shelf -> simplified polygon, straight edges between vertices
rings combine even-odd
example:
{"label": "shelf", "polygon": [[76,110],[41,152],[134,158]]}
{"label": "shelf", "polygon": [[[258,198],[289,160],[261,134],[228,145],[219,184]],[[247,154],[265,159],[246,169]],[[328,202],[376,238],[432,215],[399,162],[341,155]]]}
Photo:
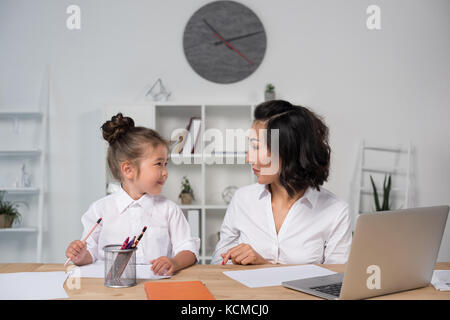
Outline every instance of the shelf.
{"label": "shelf", "polygon": [[407,153],[408,151],[407,149],[401,148],[388,147],[376,146],[365,146],[364,149],[366,150],[381,151],[392,152],[403,153]]}
{"label": "shelf", "polygon": [[157,107],[172,108],[189,108],[193,107],[200,108],[201,106],[201,104],[191,103],[182,103],[164,102],[157,102],[159,103],[155,103],[156,108]]}
{"label": "shelf", "polygon": [[4,232],[5,233],[20,232],[24,232],[33,233],[38,231],[37,228],[0,228],[0,233]]}
{"label": "shelf", "polygon": [[254,106],[258,104],[258,102],[238,103],[230,101],[231,102],[215,101],[210,101],[206,103],[205,102],[191,101],[183,102],[185,103],[170,101],[162,101],[158,102],[151,102],[147,105],[154,105],[157,107],[198,107],[205,106],[206,108],[211,107],[223,107],[227,108],[231,107],[240,108],[249,108]]}
{"label": "shelf", "polygon": [[39,194],[40,190],[39,188],[16,188],[4,187],[6,188],[0,187],[0,191],[6,191],[7,194]]}
{"label": "shelf", "polygon": [[223,210],[226,210],[228,207],[228,205],[205,205],[205,209]]}
{"label": "shelf", "polygon": [[170,156],[171,161],[176,164],[200,164],[204,163],[209,165],[212,164],[227,164],[227,159],[235,159],[240,160],[239,163],[234,162],[230,164],[239,164],[245,165],[246,153],[239,153],[235,154],[231,153],[226,153],[204,154],[189,154],[185,155],[182,153],[178,154],[173,152]]}
{"label": "shelf", "polygon": [[15,117],[26,118],[41,118],[43,115],[43,113],[38,111],[26,110],[3,109],[2,109],[0,109],[0,118],[6,117],[10,117],[17,118]]}
{"label": "shelf", "polygon": [[381,167],[364,167],[363,166],[362,171],[371,172],[383,173],[400,174],[406,174],[404,169],[397,168]]}
{"label": "shelf", "polygon": [[173,154],[170,154],[169,160],[173,163],[177,165],[186,164],[199,164],[203,163],[202,154],[188,154],[184,155],[183,153],[179,154],[175,153],[171,153]]}
{"label": "shelf", "polygon": [[172,153],[171,155],[170,153],[170,158],[198,158],[202,158],[203,155],[201,154],[186,154],[186,155],[182,153]]}
{"label": "shelf", "polygon": [[201,209],[205,206],[199,205],[182,205],[176,204],[179,205],[181,209],[187,209],[185,210],[194,209]]}
{"label": "shelf", "polygon": [[41,153],[41,151],[36,149],[34,150],[0,150],[0,157],[9,156],[39,156]]}
{"label": "shelf", "polygon": [[[369,194],[374,194],[373,189],[365,187],[362,187],[361,190],[362,193]],[[402,189],[397,188],[393,188],[389,191],[392,192],[404,192],[404,190]],[[383,190],[379,189],[377,190],[378,194],[382,194],[384,193]]]}
{"label": "shelf", "polygon": [[238,153],[230,152],[217,152],[215,153],[206,155],[205,153],[204,158],[234,158],[245,159],[247,155],[247,153],[245,152],[236,152]]}

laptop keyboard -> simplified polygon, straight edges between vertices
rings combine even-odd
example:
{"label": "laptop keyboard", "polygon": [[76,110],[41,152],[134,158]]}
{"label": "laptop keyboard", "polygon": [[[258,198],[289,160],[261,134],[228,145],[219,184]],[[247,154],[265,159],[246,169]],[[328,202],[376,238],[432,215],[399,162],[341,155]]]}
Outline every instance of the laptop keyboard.
{"label": "laptop keyboard", "polygon": [[342,283],[336,283],[334,284],[327,285],[314,287],[309,288],[323,293],[325,293],[334,296],[339,297],[342,285]]}

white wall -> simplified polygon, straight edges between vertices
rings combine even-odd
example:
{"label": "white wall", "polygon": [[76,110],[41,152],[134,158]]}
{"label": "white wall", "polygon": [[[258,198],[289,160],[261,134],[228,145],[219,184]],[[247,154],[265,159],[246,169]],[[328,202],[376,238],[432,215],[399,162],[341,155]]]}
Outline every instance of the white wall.
{"label": "white wall", "polygon": [[[333,153],[331,175],[326,187],[350,202],[350,188],[356,164],[358,143],[362,137],[378,143],[401,143],[410,139],[415,147],[415,206],[450,204],[450,127],[448,123],[450,116],[450,2],[446,0],[423,1],[344,1],[240,0],[256,12],[266,29],[269,44],[263,63],[253,75],[241,82],[229,85],[218,85],[200,78],[189,66],[183,54],[182,39],[184,26],[194,11],[208,2],[203,0],[133,1],[0,0],[0,105],[29,105],[38,103],[46,64],[51,64],[52,89],[50,117],[50,169],[48,216],[49,231],[44,237],[44,262],[63,262],[66,245],[82,233],[80,218],[90,203],[103,195],[103,142],[99,131],[102,104],[110,102],[133,102],[145,87],[161,76],[177,101],[192,100],[248,101],[261,100],[264,86],[268,82],[275,83],[279,97],[308,106],[324,116],[330,128]],[[33,240],[8,239],[0,241],[0,261],[33,261]],[[366,27],[366,7],[371,4],[379,4],[382,12],[382,31],[369,31]],[[66,9],[71,3],[81,6],[82,26],[80,31],[66,30]],[[438,260],[450,261],[450,226],[448,222]]]}

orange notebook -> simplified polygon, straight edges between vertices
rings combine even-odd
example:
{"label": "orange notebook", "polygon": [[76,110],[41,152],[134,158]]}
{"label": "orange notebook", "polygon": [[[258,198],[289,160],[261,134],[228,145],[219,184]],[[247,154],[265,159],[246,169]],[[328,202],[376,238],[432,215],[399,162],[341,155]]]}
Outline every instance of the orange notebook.
{"label": "orange notebook", "polygon": [[206,287],[201,281],[183,281],[181,282],[147,282],[144,284],[147,297],[148,300],[215,300],[215,299]]}

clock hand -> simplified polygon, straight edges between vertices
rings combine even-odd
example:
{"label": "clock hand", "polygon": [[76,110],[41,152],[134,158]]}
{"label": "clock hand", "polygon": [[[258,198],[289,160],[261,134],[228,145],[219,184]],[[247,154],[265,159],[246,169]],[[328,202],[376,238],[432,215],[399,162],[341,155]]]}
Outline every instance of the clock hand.
{"label": "clock hand", "polygon": [[[263,31],[260,31],[256,32],[244,35],[231,38],[225,40],[229,42],[240,39],[256,35],[265,32]],[[218,41],[213,44],[215,45],[219,45],[223,43],[222,41]]]}
{"label": "clock hand", "polygon": [[[254,35],[261,34],[259,33],[264,33],[264,31],[259,31],[252,33],[235,37],[227,39],[224,39],[229,42],[240,39],[253,36]],[[192,46],[185,49],[185,50],[189,50],[190,49],[198,46],[204,44],[202,43],[197,43],[199,44],[192,45]],[[220,45],[224,43],[221,41],[217,41],[213,44],[216,45]]]}
{"label": "clock hand", "polygon": [[214,35],[218,38],[226,45],[231,49],[234,51],[247,61],[248,63],[253,64],[254,64],[253,62],[240,52],[225,40],[205,19],[203,19],[204,23],[212,30]]}

